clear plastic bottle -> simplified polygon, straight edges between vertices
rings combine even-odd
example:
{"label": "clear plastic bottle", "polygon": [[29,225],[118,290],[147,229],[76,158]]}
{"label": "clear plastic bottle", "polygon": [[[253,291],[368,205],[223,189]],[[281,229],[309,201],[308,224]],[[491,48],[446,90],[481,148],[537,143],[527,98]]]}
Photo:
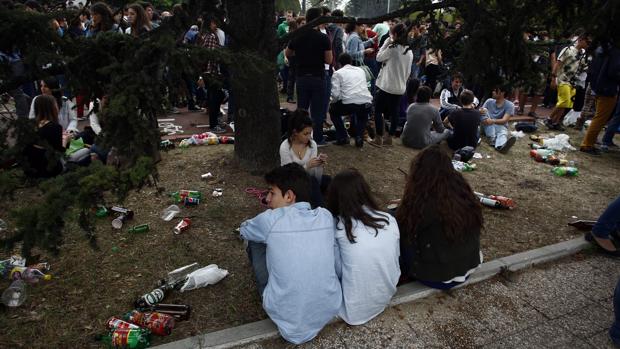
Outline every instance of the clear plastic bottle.
{"label": "clear plastic bottle", "polygon": [[8,307],[17,307],[23,304],[26,298],[25,282],[22,280],[14,280],[11,284],[2,294],[1,299],[3,304],[4,304]]}

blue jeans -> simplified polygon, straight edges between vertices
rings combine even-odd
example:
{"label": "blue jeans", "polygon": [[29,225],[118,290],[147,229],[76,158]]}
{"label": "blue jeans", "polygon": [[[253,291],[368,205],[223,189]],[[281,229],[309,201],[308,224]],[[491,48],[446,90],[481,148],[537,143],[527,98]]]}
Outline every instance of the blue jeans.
{"label": "blue jeans", "polygon": [[341,116],[347,115],[351,115],[352,126],[354,124],[355,136],[357,138],[361,138],[365,129],[368,118],[368,114],[370,110],[370,104],[367,105],[363,104],[343,104],[342,101],[337,101],[336,103],[332,103],[330,109],[330,117],[336,129],[336,136],[338,140],[347,140],[347,133]]}
{"label": "blue jeans", "polygon": [[267,244],[250,241],[247,241],[248,243],[246,250],[253,270],[255,275],[258,290],[261,297],[267,284],[269,276],[266,264],[266,252]]}
{"label": "blue jeans", "polygon": [[614,306],[615,320],[610,329],[609,334],[613,342],[616,346],[620,346],[620,279],[619,279],[615,289],[613,301]]}
{"label": "blue jeans", "polygon": [[613,138],[615,134],[619,131],[620,123],[620,97],[616,104],[615,111],[607,125],[607,128],[602,139],[602,144],[607,145],[611,145],[613,142]]}
{"label": "blue jeans", "polygon": [[325,104],[325,89],[326,85],[323,78],[312,76],[297,76],[297,84],[298,106],[301,109],[310,110],[310,114],[313,121],[313,139],[319,144],[324,144],[325,142],[323,138],[323,123],[325,120],[326,115]]}
{"label": "blue jeans", "polygon": [[484,127],[485,135],[493,142],[496,149],[502,147],[507,141],[508,134],[508,130],[506,126],[502,125],[486,125]]}
{"label": "blue jeans", "polygon": [[592,234],[597,237],[603,239],[609,239],[611,235],[616,239],[618,239],[618,232],[620,229],[620,195],[612,202],[598,219],[592,229]]}

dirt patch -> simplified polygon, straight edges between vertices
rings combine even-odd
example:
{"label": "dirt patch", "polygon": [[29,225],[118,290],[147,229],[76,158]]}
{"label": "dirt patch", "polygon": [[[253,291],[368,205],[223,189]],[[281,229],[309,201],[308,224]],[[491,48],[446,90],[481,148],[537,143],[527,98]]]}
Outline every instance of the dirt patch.
{"label": "dirt patch", "polygon": [[[139,296],[152,289],[158,279],[174,268],[194,262],[204,265],[214,263],[229,271],[230,275],[216,285],[184,293],[172,292],[164,302],[190,304],[193,309],[190,321],[179,323],[170,337],[153,339],[153,344],[160,344],[265,318],[243,244],[234,231],[243,220],[254,216],[262,210],[258,200],[244,191],[248,187],[264,187],[262,179],[241,170],[234,164],[232,144],[175,149],[165,154],[159,166],[161,195],[157,188],[147,188],[131,195],[124,205],[135,211],[135,218],[126,225],[149,223],[151,229],[148,233],[131,235],[125,229],[118,231],[111,229],[110,219],[99,219],[97,232],[100,250],[91,249],[74,222],[68,222],[62,254],[58,258],[42,255],[52,266],[53,280],[30,288],[27,302],[19,309],[0,308],[0,347],[21,347],[36,348],[67,347],[86,348],[100,346],[93,339],[95,334],[103,332],[105,319],[130,311],[132,302]],[[537,163],[530,158],[527,139],[520,139],[508,155],[499,154],[484,143],[477,149],[484,158],[472,160],[478,168],[464,175],[476,191],[488,194],[499,194],[513,198],[518,206],[513,211],[484,208],[485,227],[481,240],[485,261],[577,237],[580,233],[565,225],[573,217],[596,218],[611,200],[617,196],[620,183],[617,174],[620,169],[620,153],[610,153],[596,158],[577,152],[569,152],[566,157],[577,162],[581,174],[575,178],[554,177],[549,165]],[[331,146],[320,149],[330,157],[325,172],[332,175],[345,168],[356,167],[363,172],[382,205],[402,195],[405,178],[398,168],[408,170],[410,161],[418,152],[401,146],[397,140],[394,147],[379,148],[364,146],[361,150],[351,146]],[[166,194],[179,189],[201,190],[207,198],[197,207],[183,209],[183,214],[192,216],[193,226],[182,235],[173,235],[172,230],[178,219],[164,223],[159,217],[161,210],[172,203]],[[19,201],[0,203],[0,211],[4,217],[10,204],[25,205],[29,202]],[[211,171],[216,180],[207,183],[199,175]],[[223,188],[223,197],[215,198],[210,196],[214,188]],[[574,145],[583,135],[568,130]],[[0,290],[8,286],[8,281],[0,281]]]}

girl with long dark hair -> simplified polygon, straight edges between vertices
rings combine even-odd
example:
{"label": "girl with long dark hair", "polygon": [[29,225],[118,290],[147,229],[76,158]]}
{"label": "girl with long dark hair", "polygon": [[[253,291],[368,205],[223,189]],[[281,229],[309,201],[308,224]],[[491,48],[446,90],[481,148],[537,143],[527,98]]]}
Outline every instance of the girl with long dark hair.
{"label": "girl with long dark hair", "polygon": [[144,33],[152,30],[152,25],[150,20],[144,8],[139,4],[134,3],[128,6],[128,18],[130,25],[125,31],[125,33],[133,36],[138,37]]}
{"label": "girl with long dark hair", "polygon": [[482,211],[478,200],[464,177],[453,168],[450,157],[435,144],[424,149],[412,160],[403,197],[396,212],[396,216],[402,235],[401,244],[401,269],[404,275],[413,278],[430,287],[444,289],[453,287],[465,281],[471,273],[482,261],[479,238],[483,222]]}
{"label": "girl with long dark hair", "polygon": [[32,101],[29,116],[30,119],[35,119],[37,115],[36,115],[34,107],[37,99],[42,95],[48,95],[53,97],[56,102],[58,110],[57,123],[62,127],[63,131],[78,133],[77,126],[78,122],[75,104],[67,98],[63,96],[62,89],[58,80],[54,77],[49,77],[42,80],[40,84],[41,95],[35,97]]}
{"label": "girl with long dark hair", "polygon": [[329,176],[323,175],[323,167],[327,160],[326,154],[318,154],[318,148],[317,144],[312,138],[313,122],[307,111],[299,109],[291,113],[289,117],[288,138],[282,142],[279,150],[281,162],[281,166],[293,162],[297,163],[304,167],[311,176],[312,182],[312,207],[323,206],[323,197],[322,193],[325,193],[331,179]]}
{"label": "girl with long dark hair", "polygon": [[114,19],[112,10],[108,6],[108,5],[102,2],[99,2],[92,5],[90,9],[91,15],[91,23],[86,33],[86,37],[95,37],[98,33],[111,31],[114,32],[118,32],[119,28]]}
{"label": "girl with long dark hair", "polygon": [[36,126],[37,138],[34,143],[27,147],[25,152],[27,163],[23,171],[28,175],[35,177],[52,177],[61,173],[64,168],[60,159],[64,153],[67,144],[70,138],[63,138],[63,132],[62,128],[58,123],[58,109],[57,104],[53,96],[49,95],[40,95],[35,100],[33,107],[36,118]]}
{"label": "girl with long dark hair", "polygon": [[343,303],[338,315],[350,325],[360,325],[375,317],[383,311],[396,291],[396,286],[400,276],[399,257],[399,230],[395,218],[384,212],[380,212],[377,204],[371,193],[369,186],[360,172],[352,168],[338,173],[333,179],[328,192],[327,207],[336,219],[336,238],[340,254],[340,263],[337,262],[337,273],[341,280],[343,295]]}

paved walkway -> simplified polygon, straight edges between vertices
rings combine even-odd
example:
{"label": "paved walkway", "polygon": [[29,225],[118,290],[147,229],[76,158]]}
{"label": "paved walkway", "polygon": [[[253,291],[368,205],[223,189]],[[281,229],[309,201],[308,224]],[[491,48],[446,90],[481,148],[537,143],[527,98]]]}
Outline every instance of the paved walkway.
{"label": "paved walkway", "polygon": [[[620,273],[620,260],[587,253],[581,253],[556,262],[513,274],[505,274],[484,282],[414,302],[400,305],[389,309],[366,325],[353,327],[340,322],[327,327],[311,342],[300,348],[538,348],[614,348],[606,333],[613,320],[612,294]],[[294,347],[280,338],[240,347],[246,349]]]}

